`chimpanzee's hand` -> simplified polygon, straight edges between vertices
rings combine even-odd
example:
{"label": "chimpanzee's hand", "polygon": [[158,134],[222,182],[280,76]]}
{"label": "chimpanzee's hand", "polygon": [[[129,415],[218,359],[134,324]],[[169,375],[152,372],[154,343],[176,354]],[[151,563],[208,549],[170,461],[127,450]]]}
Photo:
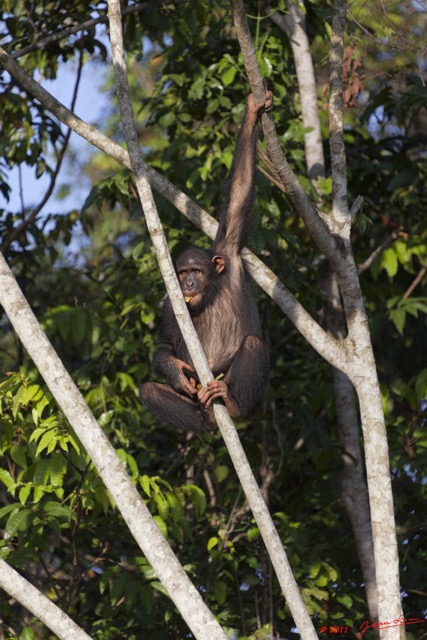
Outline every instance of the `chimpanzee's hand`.
{"label": "chimpanzee's hand", "polygon": [[265,103],[256,104],[253,94],[249,94],[247,102],[247,117],[250,124],[255,124],[260,113],[263,109],[267,112],[271,110],[273,106],[273,96],[271,91],[266,91]]}
{"label": "chimpanzee's hand", "polygon": [[174,358],[168,377],[171,386],[176,390],[190,396],[191,397],[197,394],[197,389],[196,385],[197,381],[197,377],[195,372],[192,367],[183,361],[176,358]]}
{"label": "chimpanzee's hand", "polygon": [[226,383],[222,380],[215,380],[209,381],[206,387],[202,387],[198,392],[198,399],[204,408],[209,408],[214,400],[220,398],[224,401],[224,403],[228,410],[231,417],[239,417],[241,413],[240,409],[232,396]]}

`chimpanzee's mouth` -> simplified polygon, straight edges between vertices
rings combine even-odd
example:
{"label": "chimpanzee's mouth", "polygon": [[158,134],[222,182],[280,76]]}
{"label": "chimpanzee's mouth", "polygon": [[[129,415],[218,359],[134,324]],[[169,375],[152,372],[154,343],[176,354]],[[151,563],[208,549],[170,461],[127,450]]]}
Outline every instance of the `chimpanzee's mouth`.
{"label": "chimpanzee's mouth", "polygon": [[184,295],[185,302],[188,304],[193,305],[194,305],[194,303],[198,302],[200,298],[200,294],[198,293],[196,293],[192,295]]}

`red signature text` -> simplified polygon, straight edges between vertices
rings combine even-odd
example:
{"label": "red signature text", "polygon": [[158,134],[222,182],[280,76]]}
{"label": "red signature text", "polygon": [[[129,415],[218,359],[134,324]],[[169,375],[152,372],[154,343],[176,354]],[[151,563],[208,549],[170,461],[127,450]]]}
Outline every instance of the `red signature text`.
{"label": "red signature text", "polygon": [[376,622],[372,624],[367,620],[362,623],[359,628],[359,632],[356,634],[358,639],[360,640],[369,629],[384,629],[393,627],[404,626],[415,624],[418,624],[426,622],[426,620],[417,618],[406,618],[400,615],[399,618],[393,620]]}
{"label": "red signature text", "polygon": [[347,626],[322,626],[320,630],[321,633],[325,633],[327,632],[330,634],[336,634],[343,635],[348,633],[349,631],[349,627]]}

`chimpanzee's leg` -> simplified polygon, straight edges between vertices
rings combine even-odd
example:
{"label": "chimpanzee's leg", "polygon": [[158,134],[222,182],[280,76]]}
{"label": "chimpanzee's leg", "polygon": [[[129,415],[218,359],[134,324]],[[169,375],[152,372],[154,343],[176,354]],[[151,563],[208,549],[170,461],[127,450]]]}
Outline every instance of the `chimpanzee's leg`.
{"label": "chimpanzee's leg", "polygon": [[175,391],[170,385],[153,382],[145,382],[140,387],[140,398],[143,404],[149,408],[163,424],[175,430],[184,431],[205,431],[215,427],[215,423],[209,417],[211,413],[207,410],[202,410],[198,402]]}
{"label": "chimpanzee's leg", "polygon": [[244,340],[239,350],[234,358],[231,366],[224,378],[234,399],[235,399],[241,410],[241,416],[245,417],[260,399],[264,390],[267,380],[269,366],[267,350],[261,338],[257,336],[247,336]]}

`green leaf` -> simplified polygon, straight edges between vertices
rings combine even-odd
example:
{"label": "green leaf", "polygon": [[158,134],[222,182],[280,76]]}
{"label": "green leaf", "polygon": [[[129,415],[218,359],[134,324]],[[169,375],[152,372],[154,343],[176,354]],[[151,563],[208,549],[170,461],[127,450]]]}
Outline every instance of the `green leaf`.
{"label": "green leaf", "polygon": [[58,487],[62,485],[63,479],[67,469],[67,462],[64,456],[60,452],[56,452],[51,455],[49,462],[49,472],[50,480],[53,486]]}
{"label": "green leaf", "polygon": [[26,627],[21,631],[20,636],[20,640],[35,640],[35,633],[31,628],[27,627]]}
{"label": "green leaf", "polygon": [[214,98],[216,99],[211,100],[208,104],[206,111],[208,114],[212,114],[217,111],[219,107],[219,103],[218,99]]}
{"label": "green leaf", "polygon": [[341,596],[337,596],[337,601],[348,609],[352,609],[351,608],[353,605],[353,599],[348,595],[343,595]]}
{"label": "green leaf", "polygon": [[398,270],[398,259],[396,253],[393,248],[389,248],[383,252],[381,257],[380,264],[381,268],[385,269],[391,280],[395,276]]}
{"label": "green leaf", "polygon": [[198,78],[191,86],[189,90],[189,98],[193,99],[194,100],[199,100],[203,97],[205,85],[205,79],[203,78]]}
{"label": "green leaf", "polygon": [[217,482],[219,483],[226,479],[228,477],[229,473],[229,467],[225,465],[217,465],[214,470],[214,474]]}
{"label": "green leaf", "polygon": [[31,511],[27,508],[23,508],[19,510],[12,513],[8,520],[6,524],[4,538],[9,539],[15,536],[19,531],[23,531],[29,526],[30,520]]}
{"label": "green leaf", "polygon": [[259,538],[260,534],[258,527],[252,527],[254,528],[249,529],[247,535],[249,542],[251,542],[254,540]]}
{"label": "green leaf", "polygon": [[185,485],[183,488],[184,492],[188,494],[192,503],[193,508],[195,512],[196,518],[198,518],[202,516],[206,509],[206,497],[204,492],[198,487],[194,485]]}
{"label": "green leaf", "polygon": [[169,506],[167,501],[163,495],[161,493],[157,493],[154,497],[155,502],[160,515],[163,520],[167,520],[169,513]]}
{"label": "green leaf", "polygon": [[153,609],[154,599],[153,591],[150,586],[140,585],[139,589],[139,593],[142,604],[144,609],[147,614],[151,613]]}
{"label": "green leaf", "polygon": [[317,181],[318,184],[322,193],[327,196],[331,194],[332,192],[332,179],[333,178],[330,177],[326,178],[318,178]]}
{"label": "green leaf", "polygon": [[222,581],[216,581],[214,584],[214,595],[218,603],[221,605],[226,601],[227,595],[227,584]]}
{"label": "green leaf", "polygon": [[40,459],[36,462],[33,479],[35,485],[43,486],[47,484],[49,479],[50,463],[50,459]]}
{"label": "green leaf", "polygon": [[213,549],[214,547],[218,545],[218,541],[219,541],[218,537],[211,537],[208,541],[207,546],[207,550],[209,551]]}
{"label": "green leaf", "polygon": [[46,429],[42,427],[37,427],[31,434],[29,440],[29,442],[37,442],[42,436],[46,431]]}
{"label": "green leaf", "polygon": [[16,484],[11,475],[8,471],[4,469],[0,469],[0,480],[7,488],[9,492],[13,494],[14,491],[17,485]]}
{"label": "green leaf", "polygon": [[52,428],[54,429],[49,429],[43,436],[38,444],[36,452],[36,456],[39,456],[41,452],[45,449],[47,449],[52,440],[57,438],[58,432],[56,428]]}
{"label": "green leaf", "polygon": [[395,309],[391,311],[390,312],[390,317],[396,328],[400,334],[403,334],[406,318],[406,313],[404,309],[400,308],[401,309]]}
{"label": "green leaf", "polygon": [[146,495],[150,497],[151,495],[151,485],[149,476],[145,475],[144,475],[139,479],[142,488]]}
{"label": "green leaf", "polygon": [[19,493],[19,497],[20,503],[24,505],[26,502],[30,494],[33,487],[33,483],[27,483],[22,487],[20,488]]}
{"label": "green leaf", "polygon": [[21,505],[17,503],[15,503],[6,506],[0,509],[0,519],[12,512],[12,511],[20,509]]}
{"label": "green leaf", "polygon": [[159,516],[155,515],[153,518],[156,524],[165,538],[168,534],[168,529],[166,524],[163,519]]}
{"label": "green leaf", "polygon": [[423,369],[418,375],[416,379],[415,386],[417,398],[420,401],[427,398],[427,369]]}
{"label": "green leaf", "polygon": [[309,572],[310,578],[316,578],[318,575],[322,567],[322,565],[321,563],[317,563],[313,565],[312,565]]}
{"label": "green leaf", "polygon": [[224,85],[224,86],[228,86],[232,84],[234,80],[237,70],[233,65],[232,67],[230,67],[225,71],[221,74],[221,80]]}
{"label": "green leaf", "polygon": [[13,461],[21,467],[25,469],[27,466],[26,452],[26,448],[22,446],[12,446],[10,449],[10,455]]}
{"label": "green leaf", "polygon": [[47,501],[43,506],[44,509],[47,515],[58,518],[64,518],[69,519],[71,514],[71,509],[58,503],[54,501]]}
{"label": "green leaf", "polygon": [[73,317],[71,329],[72,338],[76,346],[80,345],[84,339],[89,327],[88,326],[88,318],[86,312],[83,310],[74,310]]}

